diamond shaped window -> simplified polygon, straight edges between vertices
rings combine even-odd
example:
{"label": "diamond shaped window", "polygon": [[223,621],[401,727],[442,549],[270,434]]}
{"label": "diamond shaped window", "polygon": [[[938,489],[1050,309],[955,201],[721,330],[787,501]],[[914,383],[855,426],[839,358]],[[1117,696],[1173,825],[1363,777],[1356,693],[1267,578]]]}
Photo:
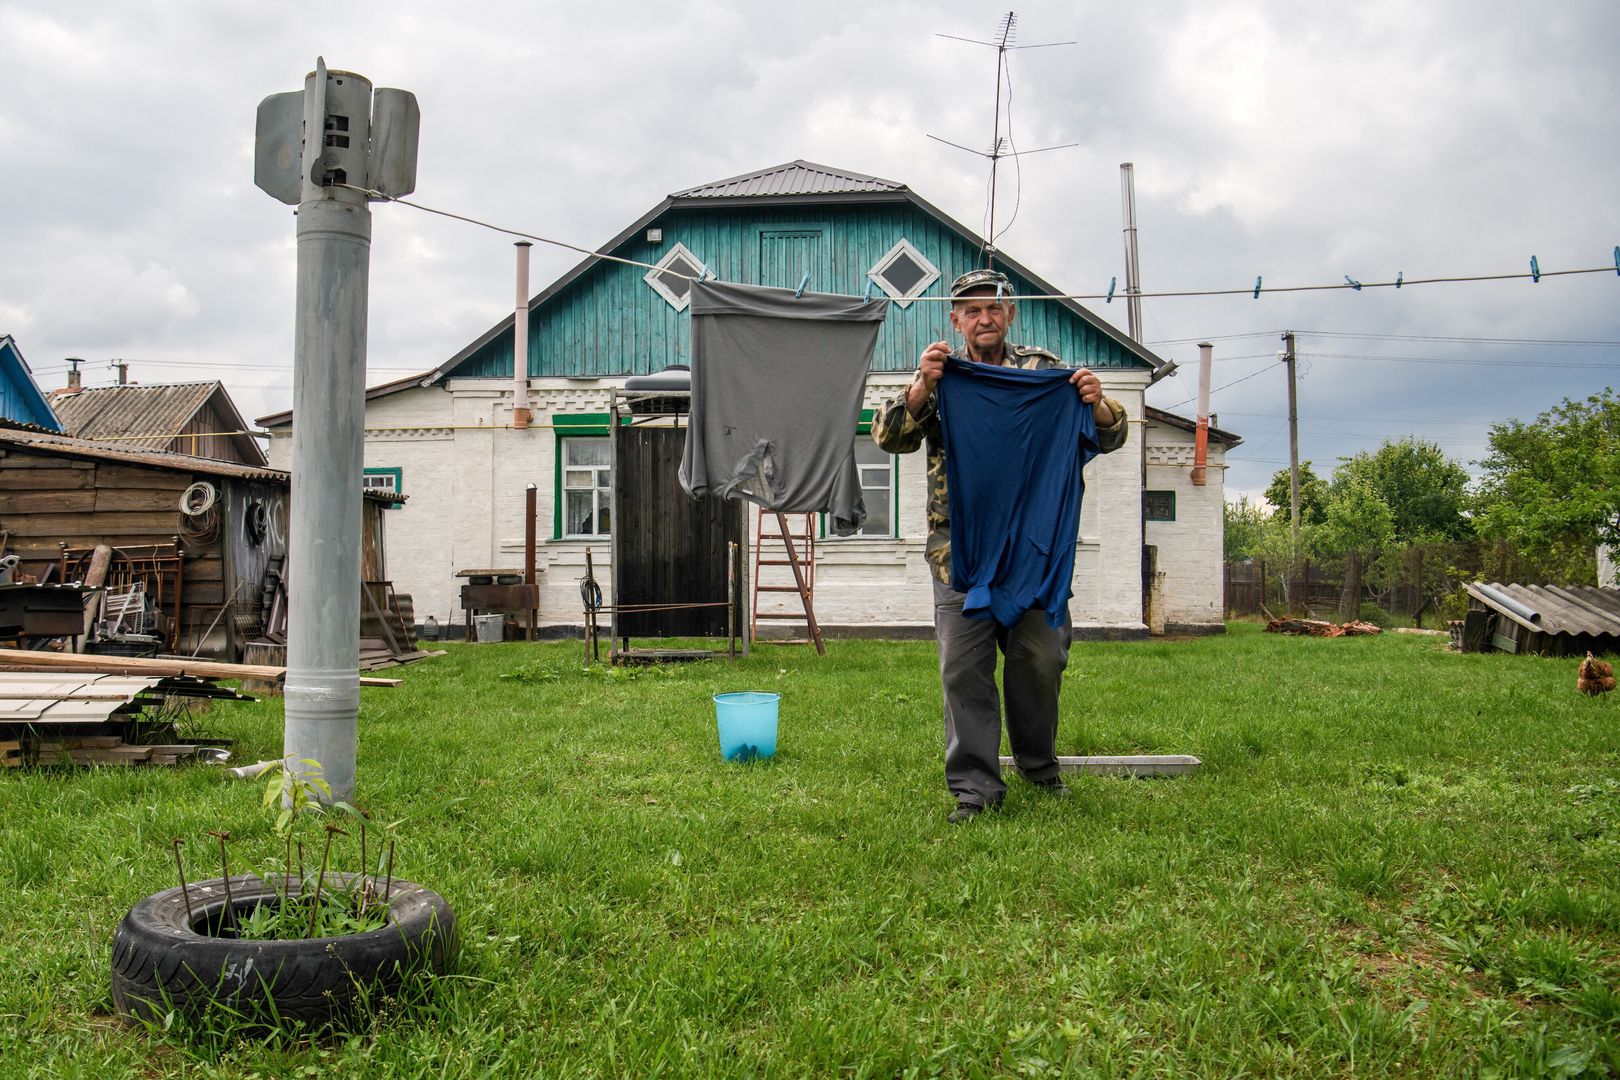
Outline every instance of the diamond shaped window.
{"label": "diamond shaped window", "polygon": [[873,281],[902,308],[907,307],[914,298],[922,294],[940,275],[938,269],[910,242],[902,238],[868,271],[868,277]]}
{"label": "diamond shaped window", "polygon": [[648,271],[643,279],[677,311],[683,311],[689,303],[692,280],[696,279],[706,271],[701,260],[681,243],[677,242],[674,246],[656,265],[657,269]]}

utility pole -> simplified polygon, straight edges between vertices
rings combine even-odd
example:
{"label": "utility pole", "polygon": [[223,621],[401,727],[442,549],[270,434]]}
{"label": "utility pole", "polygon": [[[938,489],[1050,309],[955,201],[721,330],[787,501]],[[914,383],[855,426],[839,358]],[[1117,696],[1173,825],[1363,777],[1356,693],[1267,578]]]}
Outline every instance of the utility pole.
{"label": "utility pole", "polygon": [[288,563],[289,617],[283,753],[291,772],[307,772],[306,760],[318,761],[333,800],[352,800],[355,784],[359,674],[364,387],[370,238],[370,192],[397,197],[414,191],[419,110],[414,96],[403,90],[373,90],[369,80],[351,72],[329,71],[320,58],[302,90],[268,96],[258,107],[255,146],[255,184],[281,202],[298,206],[292,482]]}
{"label": "utility pole", "polygon": [[1301,516],[1300,511],[1300,475],[1297,412],[1295,339],[1293,331],[1286,331],[1283,335],[1285,349],[1282,358],[1287,370],[1288,386],[1288,415],[1290,454],[1290,494],[1291,556],[1297,559],[1300,545]]}

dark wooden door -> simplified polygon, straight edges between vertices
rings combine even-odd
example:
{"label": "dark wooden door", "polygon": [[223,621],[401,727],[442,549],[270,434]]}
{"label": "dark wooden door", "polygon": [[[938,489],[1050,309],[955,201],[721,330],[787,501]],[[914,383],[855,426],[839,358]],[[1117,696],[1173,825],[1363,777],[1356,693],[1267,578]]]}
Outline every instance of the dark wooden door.
{"label": "dark wooden door", "polygon": [[[668,604],[699,604],[716,605],[655,612],[621,612],[618,621],[620,637],[726,636],[727,630],[727,543],[736,543],[742,551],[746,504],[713,498],[693,500],[679,484],[678,473],[685,441],[685,427],[643,425],[619,426],[615,433],[615,468],[613,480],[617,516],[612,525],[619,605]],[[742,628],[742,583],[739,578],[733,600],[734,626]]]}

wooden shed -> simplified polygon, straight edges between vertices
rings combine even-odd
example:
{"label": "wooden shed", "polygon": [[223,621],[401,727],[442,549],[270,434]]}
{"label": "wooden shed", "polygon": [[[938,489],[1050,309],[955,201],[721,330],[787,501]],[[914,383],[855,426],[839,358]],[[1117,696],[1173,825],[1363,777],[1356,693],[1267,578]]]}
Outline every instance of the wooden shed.
{"label": "wooden shed", "polygon": [[[286,561],[291,481],[289,472],[155,450],[137,450],[65,436],[29,426],[0,424],[0,551],[21,557],[20,574],[41,581],[78,580],[94,547],[104,544],[114,549],[114,575],[108,584],[140,582],[165,651],[239,659],[244,644],[261,636]],[[404,498],[396,492],[364,494],[362,571],[365,582],[385,581],[383,511]]]}

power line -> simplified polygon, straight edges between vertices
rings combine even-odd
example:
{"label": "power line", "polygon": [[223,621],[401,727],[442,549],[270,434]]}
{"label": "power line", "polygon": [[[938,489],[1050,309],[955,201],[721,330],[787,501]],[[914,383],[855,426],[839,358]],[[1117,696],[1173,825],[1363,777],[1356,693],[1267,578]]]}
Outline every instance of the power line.
{"label": "power line", "polygon": [[[1296,330],[1296,336],[1358,338],[1372,340],[1421,341],[1467,344],[1520,345],[1586,347],[1620,347],[1620,340],[1599,340],[1452,335],[1425,335],[1317,330]],[[1167,345],[1274,337],[1280,336],[1283,331],[1278,329],[1219,335],[1204,335],[1193,337],[1159,339],[1143,343],[1147,345]]]}
{"label": "power line", "polygon": [[1339,359],[1500,367],[1533,368],[1564,368],[1606,370],[1620,369],[1620,362],[1592,362],[1541,360],[1427,357],[1417,356],[1328,353],[1312,351],[1303,355],[1316,359]]}

